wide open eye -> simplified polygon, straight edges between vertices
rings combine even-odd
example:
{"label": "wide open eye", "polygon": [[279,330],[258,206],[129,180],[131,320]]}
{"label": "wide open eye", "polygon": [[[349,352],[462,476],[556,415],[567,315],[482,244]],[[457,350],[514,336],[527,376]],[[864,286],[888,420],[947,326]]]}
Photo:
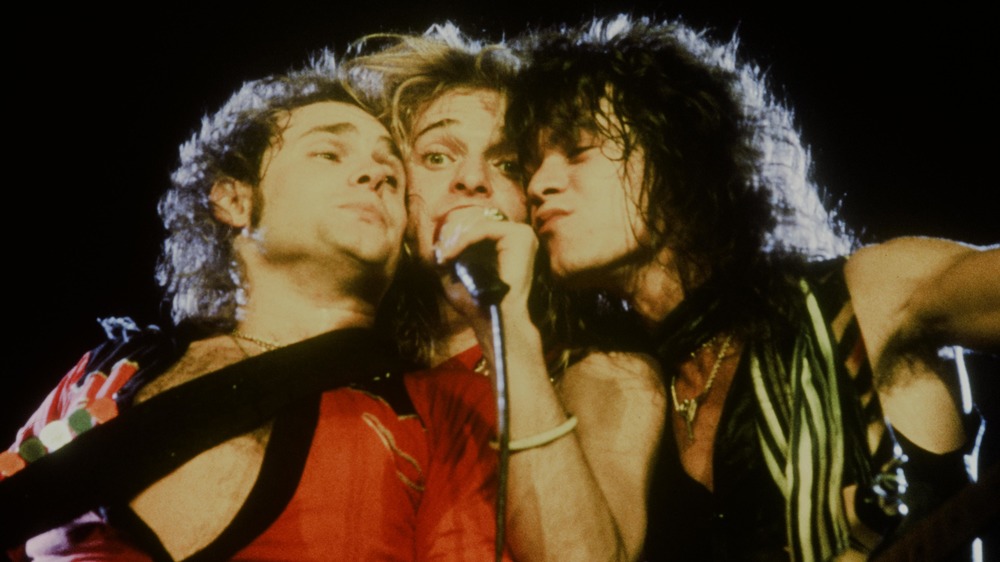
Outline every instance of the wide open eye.
{"label": "wide open eye", "polygon": [[429,152],[424,154],[423,154],[421,158],[425,166],[432,169],[442,168],[455,161],[450,155],[440,152]]}

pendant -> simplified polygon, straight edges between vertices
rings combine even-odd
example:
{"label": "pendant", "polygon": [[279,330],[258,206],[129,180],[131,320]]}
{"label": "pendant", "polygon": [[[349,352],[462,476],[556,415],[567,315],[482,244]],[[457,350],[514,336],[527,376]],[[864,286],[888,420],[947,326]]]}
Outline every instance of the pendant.
{"label": "pendant", "polygon": [[696,399],[686,399],[677,404],[677,410],[686,424],[689,442],[694,440],[693,423],[694,422],[698,407],[698,403]]}

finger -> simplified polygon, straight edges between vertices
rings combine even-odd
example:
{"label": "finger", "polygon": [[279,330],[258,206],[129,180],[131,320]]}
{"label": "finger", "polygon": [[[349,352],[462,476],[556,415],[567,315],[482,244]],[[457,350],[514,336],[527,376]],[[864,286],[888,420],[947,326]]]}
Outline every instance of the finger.
{"label": "finger", "polygon": [[519,226],[512,223],[502,223],[480,218],[476,220],[448,222],[442,227],[440,239],[435,246],[435,254],[438,264],[446,264],[453,260],[471,245],[484,240],[494,240],[498,245],[498,252],[501,241]]}
{"label": "finger", "polygon": [[451,210],[442,216],[435,227],[434,240],[437,241],[442,239],[441,231],[448,224],[455,225],[473,223],[485,220],[497,222],[502,222],[508,220],[506,214],[498,208],[486,206],[474,206],[469,205],[458,207]]}
{"label": "finger", "polygon": [[[435,230],[435,246],[446,254],[451,253],[444,250],[453,248],[463,233],[470,230],[475,231],[480,223],[499,222],[507,221],[506,215],[500,210],[494,207],[474,206],[466,206],[453,209],[442,217]],[[457,252],[462,252],[460,247]],[[469,245],[463,243],[463,247]]]}

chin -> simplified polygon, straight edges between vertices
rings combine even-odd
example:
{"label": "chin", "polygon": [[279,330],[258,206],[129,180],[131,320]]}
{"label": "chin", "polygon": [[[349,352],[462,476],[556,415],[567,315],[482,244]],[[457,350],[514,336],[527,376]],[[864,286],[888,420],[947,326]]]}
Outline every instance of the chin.
{"label": "chin", "polygon": [[584,289],[593,287],[597,280],[597,276],[594,271],[562,263],[553,263],[551,268],[553,276],[558,284],[568,288],[579,289]]}
{"label": "chin", "polygon": [[551,271],[557,283],[562,287],[575,290],[602,290],[613,289],[615,285],[614,278],[611,274],[613,270],[612,266],[604,263],[593,263],[565,262],[552,263]]}
{"label": "chin", "polygon": [[398,255],[396,251],[385,248],[372,248],[358,248],[354,251],[350,253],[356,261],[361,263],[368,267],[379,270],[383,269],[390,263],[396,263],[398,260]]}

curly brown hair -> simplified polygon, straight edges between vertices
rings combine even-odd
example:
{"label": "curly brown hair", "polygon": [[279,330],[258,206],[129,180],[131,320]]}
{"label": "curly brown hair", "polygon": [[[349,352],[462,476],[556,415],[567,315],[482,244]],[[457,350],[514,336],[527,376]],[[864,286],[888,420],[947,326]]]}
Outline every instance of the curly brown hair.
{"label": "curly brown hair", "polygon": [[522,158],[529,172],[539,162],[542,136],[565,149],[573,149],[581,131],[596,132],[621,146],[623,161],[640,149],[644,159],[640,208],[644,209],[645,228],[651,233],[650,253],[667,246],[677,255],[686,292],[706,278],[735,301],[751,293],[771,299],[772,266],[776,261],[802,263],[849,252],[855,244],[842,222],[823,204],[823,196],[809,177],[811,159],[795,127],[791,111],[775,99],[758,67],[739,59],[736,38],[724,44],[680,22],[659,22],[624,15],[525,35],[515,45],[529,61],[518,80],[507,115],[508,134],[520,141]]}
{"label": "curly brown hair", "polygon": [[[185,323],[212,331],[227,331],[235,326],[237,309],[242,299],[242,269],[231,242],[238,231],[214,218],[209,197],[213,184],[222,177],[238,180],[256,188],[260,180],[262,159],[266,150],[281,133],[281,117],[293,109],[321,101],[338,101],[366,107],[339,80],[332,53],[325,52],[304,69],[245,83],[215,114],[203,118],[200,130],[180,147],[180,163],[171,176],[172,184],[157,205],[167,233],[155,275],[170,306],[171,317],[175,324]],[[259,205],[255,205],[255,215],[259,215]]]}

